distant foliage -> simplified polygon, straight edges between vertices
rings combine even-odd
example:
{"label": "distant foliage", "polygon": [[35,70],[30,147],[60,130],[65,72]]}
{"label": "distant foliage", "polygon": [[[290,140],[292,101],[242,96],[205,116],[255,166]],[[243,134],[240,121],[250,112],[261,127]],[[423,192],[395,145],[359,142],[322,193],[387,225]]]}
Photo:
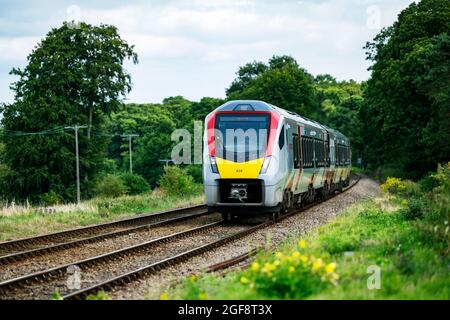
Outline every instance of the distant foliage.
{"label": "distant foliage", "polygon": [[109,174],[97,180],[94,189],[94,191],[97,196],[104,197],[118,197],[127,194],[128,189],[124,181],[121,177],[116,175]]}
{"label": "distant foliage", "polygon": [[314,100],[313,78],[305,69],[301,68],[293,57],[289,56],[273,56],[267,64],[260,62],[256,62],[249,63],[239,68],[237,75],[238,76],[227,90],[227,98],[231,100],[234,99],[252,99],[261,100],[298,113],[310,117],[315,115]]}
{"label": "distant foliage", "polygon": [[141,176],[136,174],[126,173],[122,173],[120,176],[128,190],[128,194],[133,195],[141,194],[150,191],[150,187],[147,181]]}
{"label": "distant foliage", "polygon": [[39,196],[39,203],[46,206],[49,205],[55,205],[61,203],[63,199],[61,197],[59,194],[52,190],[50,190],[50,191]]}
{"label": "distant foliage", "polygon": [[170,195],[185,195],[193,193],[195,189],[194,179],[184,170],[176,166],[165,166],[164,169],[164,173],[161,177],[159,181],[159,185],[162,191]]}
{"label": "distant foliage", "polygon": [[413,3],[399,14],[398,19],[392,26],[384,29],[370,42],[366,46],[368,60],[374,62],[370,69],[372,73],[365,90],[365,107],[360,113],[360,121],[365,124],[360,136],[367,145],[363,150],[364,156],[371,167],[386,166],[395,167],[397,174],[404,178],[419,179],[428,172],[435,170],[438,163],[449,161],[450,157],[450,88],[450,38],[448,33],[450,29],[450,8],[448,0],[423,0],[417,3]]}

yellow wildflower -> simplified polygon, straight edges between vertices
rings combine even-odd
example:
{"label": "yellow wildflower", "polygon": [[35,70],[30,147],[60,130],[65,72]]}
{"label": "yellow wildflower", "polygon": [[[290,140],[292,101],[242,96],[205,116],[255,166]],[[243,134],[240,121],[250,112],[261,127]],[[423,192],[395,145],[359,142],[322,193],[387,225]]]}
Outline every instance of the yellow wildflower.
{"label": "yellow wildflower", "polygon": [[278,266],[281,264],[280,260],[275,260],[273,264],[276,268]]}
{"label": "yellow wildflower", "polygon": [[269,263],[266,263],[264,266],[264,268],[270,272],[271,271],[275,270],[276,268],[273,264]]}
{"label": "yellow wildflower", "polygon": [[335,281],[339,279],[339,275],[336,273],[331,273],[330,275],[330,279],[333,281]]}
{"label": "yellow wildflower", "polygon": [[317,271],[321,268],[322,268],[323,264],[322,258],[321,260],[320,258],[316,260],[313,263],[312,267],[312,271],[316,272]]}
{"label": "yellow wildflower", "polygon": [[301,255],[300,257],[300,261],[304,264],[306,264],[308,261],[308,257],[305,255]]}
{"label": "yellow wildflower", "polygon": [[295,251],[294,253],[293,251],[292,258],[297,259],[300,257],[300,253],[297,251]]}
{"label": "yellow wildflower", "polygon": [[199,300],[207,300],[208,298],[205,292],[201,292],[200,294],[199,292]]}
{"label": "yellow wildflower", "polygon": [[303,249],[306,248],[306,243],[302,238],[298,243],[299,248]]}
{"label": "yellow wildflower", "polygon": [[283,258],[283,256],[284,256],[282,252],[277,252],[276,251],[275,256],[279,259]]}
{"label": "yellow wildflower", "polygon": [[169,298],[167,292],[163,292],[160,296],[160,300],[168,300]]}
{"label": "yellow wildflower", "polygon": [[333,262],[328,264],[325,267],[325,272],[328,273],[333,273],[335,271],[336,267],[336,263]]}
{"label": "yellow wildflower", "polygon": [[192,282],[196,282],[198,279],[197,275],[192,275],[191,274],[190,279]]}
{"label": "yellow wildflower", "polygon": [[244,276],[243,275],[240,279],[240,282],[243,284],[248,284],[250,282],[249,279]]}
{"label": "yellow wildflower", "polygon": [[291,266],[288,268],[288,272],[291,273],[293,273],[295,271],[295,267]]}
{"label": "yellow wildflower", "polygon": [[251,266],[251,270],[254,272],[258,272],[260,270],[260,266],[259,263],[255,262],[253,262]]}

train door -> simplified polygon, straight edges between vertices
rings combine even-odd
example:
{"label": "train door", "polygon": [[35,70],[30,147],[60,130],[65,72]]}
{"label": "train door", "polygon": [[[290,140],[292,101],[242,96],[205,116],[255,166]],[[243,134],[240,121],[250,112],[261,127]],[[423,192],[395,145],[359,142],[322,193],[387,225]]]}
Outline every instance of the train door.
{"label": "train door", "polygon": [[330,160],[330,165],[333,169],[335,166],[336,159],[335,156],[335,142],[334,135],[330,135],[329,143],[330,145],[329,151],[330,150],[329,156]]}
{"label": "train door", "polygon": [[301,164],[300,149],[300,145],[299,128],[297,124],[290,122],[287,125],[287,139],[289,148],[288,149],[288,177],[286,189],[293,192],[295,191],[298,184],[299,177]]}
{"label": "train door", "polygon": [[329,150],[330,146],[329,139],[329,133],[326,131],[324,131],[324,166],[329,169],[330,165]]}

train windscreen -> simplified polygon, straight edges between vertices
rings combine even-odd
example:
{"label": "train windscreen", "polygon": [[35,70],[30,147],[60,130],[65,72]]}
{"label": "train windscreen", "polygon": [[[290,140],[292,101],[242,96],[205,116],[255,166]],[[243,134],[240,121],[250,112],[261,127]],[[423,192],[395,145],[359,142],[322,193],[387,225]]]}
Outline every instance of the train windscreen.
{"label": "train windscreen", "polygon": [[234,162],[245,162],[261,158],[265,156],[268,138],[268,134],[270,125],[270,114],[245,114],[241,115],[235,114],[223,114],[216,117],[216,156]]}

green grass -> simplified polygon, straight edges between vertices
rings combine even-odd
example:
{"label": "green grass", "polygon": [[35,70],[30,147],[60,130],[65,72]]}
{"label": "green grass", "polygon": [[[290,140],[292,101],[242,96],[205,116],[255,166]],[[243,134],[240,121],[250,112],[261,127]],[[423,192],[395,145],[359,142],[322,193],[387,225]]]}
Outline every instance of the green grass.
{"label": "green grass", "polygon": [[0,241],[8,240],[64,230],[65,229],[109,221],[142,213],[147,213],[204,203],[204,197],[201,188],[197,187],[195,191],[190,195],[178,196],[169,196],[159,191],[155,191],[140,195],[132,196],[124,196],[116,198],[98,198],[83,202],[80,206],[72,205],[62,205],[53,207],[54,213],[45,213],[44,208],[32,207],[19,207],[10,205],[0,210]]}
{"label": "green grass", "polygon": [[[428,203],[427,214],[421,219],[412,219],[407,214],[409,200],[387,197],[376,199],[352,207],[332,222],[321,227],[308,235],[295,235],[278,248],[278,255],[289,256],[297,251],[308,256],[321,257],[325,263],[336,262],[336,273],[340,276],[336,285],[327,285],[311,280],[318,275],[308,270],[295,274],[295,278],[288,274],[282,263],[271,275],[262,277],[259,272],[254,272],[250,269],[232,272],[223,277],[216,275],[204,275],[194,279],[187,279],[166,293],[169,299],[323,299],[450,299],[450,273],[448,209],[437,203]],[[367,284],[368,279],[374,272],[368,273],[368,266],[376,266],[380,268],[381,276],[380,288],[369,290]],[[277,259],[273,253],[261,253],[256,259],[259,265],[273,263]],[[297,241],[301,238],[306,239],[307,249],[299,249]]]}

